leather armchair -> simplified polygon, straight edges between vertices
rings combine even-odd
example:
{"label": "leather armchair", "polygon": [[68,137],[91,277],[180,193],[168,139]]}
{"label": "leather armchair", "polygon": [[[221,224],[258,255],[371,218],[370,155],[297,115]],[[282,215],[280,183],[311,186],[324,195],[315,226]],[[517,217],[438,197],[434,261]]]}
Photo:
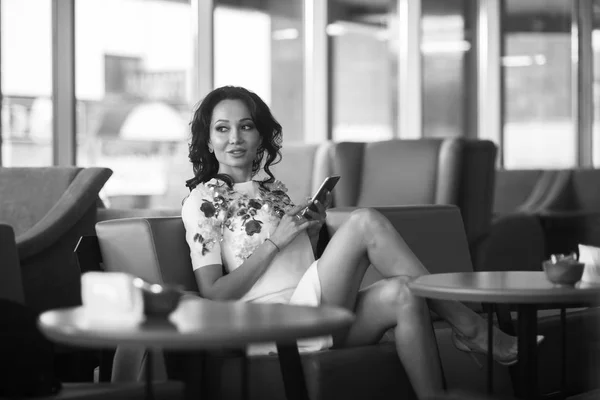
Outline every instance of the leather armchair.
{"label": "leather armchair", "polygon": [[546,197],[543,207],[540,207],[539,214],[545,229],[551,253],[578,251],[577,244],[586,244],[600,247],[600,169],[575,169],[562,171],[564,176],[559,183],[555,184],[553,190]]}
{"label": "leather armchair", "polygon": [[[99,222],[96,227],[104,267],[108,271],[128,272],[153,283],[170,283],[181,284],[188,290],[197,291],[181,217],[157,218],[132,218]],[[310,397],[315,400],[337,398],[358,398],[381,399],[398,398],[415,399],[414,394],[402,365],[399,361],[393,343],[383,342],[372,346],[324,351],[301,355]],[[434,272],[467,271],[472,269],[461,217],[456,206],[432,206],[380,207],[381,211],[388,217],[427,268]],[[457,350],[452,346],[449,326],[444,321],[435,321],[435,329],[448,388],[458,388],[481,393],[485,392],[485,371],[478,368],[468,355]],[[248,365],[249,399],[285,399],[277,356],[249,356]],[[216,399],[240,399],[242,357],[217,353],[209,358],[206,370],[210,372],[209,390]],[[112,377],[114,382],[143,379],[144,357],[140,348],[120,348],[116,355]],[[331,234],[344,222],[353,208],[330,209],[326,226]],[[507,368],[498,367],[494,369],[496,393],[510,394],[512,390]],[[371,269],[362,284],[367,284],[380,278]],[[156,375],[165,370],[165,364],[153,367]],[[152,357],[157,363],[164,363],[161,357]]]}
{"label": "leather armchair", "polygon": [[430,138],[415,140],[391,140],[368,143],[344,142],[329,144],[328,151],[322,156],[329,159],[320,163],[327,166],[327,174],[340,174],[342,178],[333,193],[335,206],[356,206],[360,207],[438,204],[456,205],[460,209],[472,260],[476,270],[525,270],[539,267],[544,254],[542,229],[537,219],[523,215],[517,215],[507,219],[493,219],[492,210],[494,198],[496,146],[490,141],[453,138]]}
{"label": "leather armchair", "polygon": [[[513,230],[523,230],[531,233],[520,243],[513,242],[515,246],[523,247],[523,251],[528,247],[539,250],[529,252],[519,251],[525,258],[523,264],[533,270],[539,270],[542,261],[551,254],[559,251],[561,246],[557,246],[551,233],[553,221],[547,221],[544,215],[548,214],[550,209],[556,207],[563,207],[568,200],[567,193],[571,172],[567,170],[498,170],[496,176],[496,187],[494,201],[494,224],[511,231],[510,225]],[[512,264],[509,258],[510,252],[499,249],[496,253],[497,266]],[[537,234],[530,234],[536,230]],[[502,244],[501,240],[496,243]]]}
{"label": "leather armchair", "polygon": [[[96,220],[96,203],[99,191],[112,174],[112,170],[104,168],[53,167],[33,168],[0,168],[0,221],[11,226],[16,237],[14,244],[19,262],[26,305],[37,312],[53,308],[77,305],[81,303],[80,294],[80,272],[73,255],[73,250],[79,238],[83,235],[93,234]],[[2,255],[7,251],[15,251],[2,249]]]}
{"label": "leather armchair", "polygon": [[518,212],[533,214],[545,211],[550,207],[555,207],[566,200],[564,195],[569,183],[570,175],[570,170],[536,170],[497,170],[496,175],[496,184],[493,209],[495,217]]}

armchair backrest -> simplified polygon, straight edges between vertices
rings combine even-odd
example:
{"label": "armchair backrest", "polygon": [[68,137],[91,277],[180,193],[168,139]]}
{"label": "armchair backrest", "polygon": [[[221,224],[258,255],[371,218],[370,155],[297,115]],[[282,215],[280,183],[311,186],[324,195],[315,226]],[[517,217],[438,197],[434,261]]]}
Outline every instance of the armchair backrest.
{"label": "armchair backrest", "polygon": [[[12,226],[17,237],[23,234],[47,216],[51,210],[77,200],[77,206],[82,209],[81,214],[90,207],[95,206],[99,191],[112,174],[111,170],[107,168],[55,167],[0,167],[0,220]],[[61,199],[68,200],[61,203]]]}
{"label": "armchair backrest", "polygon": [[277,179],[284,183],[288,189],[287,193],[293,202],[297,204],[302,202],[313,194],[325,176],[322,176],[323,167],[318,164],[318,160],[322,158],[318,156],[328,144],[327,142],[321,144],[307,143],[293,143],[284,145],[281,150],[282,154],[281,162],[274,165],[271,169]]}
{"label": "armchair backrest", "polygon": [[494,201],[494,214],[501,215],[515,212],[536,213],[548,210],[560,210],[572,208],[576,201],[574,194],[575,183],[573,170],[547,170],[533,169],[531,170],[497,170],[496,175],[496,187]]}
{"label": "armchair backrest", "polygon": [[1,167],[0,172],[0,220],[12,226],[17,236],[25,232],[43,218],[58,201],[68,188],[82,168],[74,167]]}
{"label": "armchair backrest", "polygon": [[470,140],[455,138],[428,138],[413,140],[396,139],[369,143],[343,142],[330,144],[327,153],[322,156],[330,160],[319,162],[328,167],[328,174],[340,174],[342,178],[333,192],[335,207],[359,206],[363,207],[438,204],[446,204],[457,205],[461,211],[469,243],[473,243],[486,235],[490,229],[493,202],[496,147],[493,142],[484,140]]}
{"label": "armchair backrest", "polygon": [[501,214],[506,214],[514,212],[523,204],[527,201],[544,175],[544,171],[539,169],[533,169],[529,170],[497,170],[496,175],[496,184],[493,209],[494,213]]}
{"label": "armchair backrest", "polygon": [[463,143],[455,139],[423,139],[421,140],[392,140],[366,143],[358,142],[342,142],[333,144],[329,150],[333,172],[343,176],[333,194],[335,207],[358,206],[382,206],[428,204],[448,204],[456,203],[458,194],[457,187],[462,158]]}
{"label": "armchair backrest", "polygon": [[98,237],[100,249],[105,270],[111,272],[126,272],[152,283],[162,284],[166,283],[183,285],[186,290],[194,291],[198,290],[192,268],[190,256],[190,250],[185,239],[185,228],[180,216],[173,217],[147,217],[116,219],[103,221],[96,224],[96,233]]}

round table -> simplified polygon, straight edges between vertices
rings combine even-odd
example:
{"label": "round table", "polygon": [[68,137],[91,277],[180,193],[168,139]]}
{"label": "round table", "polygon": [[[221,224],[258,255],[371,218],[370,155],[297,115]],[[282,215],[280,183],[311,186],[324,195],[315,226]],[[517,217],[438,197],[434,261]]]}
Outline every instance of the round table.
{"label": "round table", "polygon": [[[309,307],[279,304],[268,304],[212,301],[187,295],[181,301],[177,309],[166,319],[151,318],[141,323],[108,324],[82,307],[52,310],[41,314],[38,321],[41,331],[51,340],[65,344],[99,348],[112,348],[122,345],[141,345],[154,348],[191,351],[217,349],[240,349],[251,343],[276,342],[287,398],[292,399],[307,399],[308,395],[297,346],[296,339],[328,335],[348,328],[354,319],[353,314],[345,309],[330,307]],[[185,381],[185,397],[197,399],[200,392],[198,376],[190,375]],[[147,367],[147,396],[152,396],[150,362],[146,362]]]}
{"label": "round table", "polygon": [[[433,299],[483,303],[488,313],[488,354],[491,354],[492,336],[493,304],[516,304],[518,317],[517,323],[519,382],[517,386],[517,395],[522,398],[532,399],[538,396],[537,373],[537,310],[539,306],[560,308],[563,331],[563,351],[565,351],[566,342],[564,332],[564,326],[566,322],[565,307],[600,303],[600,286],[587,285],[580,282],[573,286],[563,286],[555,285],[548,281],[544,272],[514,271],[494,271],[490,272],[463,272],[434,274],[421,276],[409,284],[411,291],[418,296]],[[488,356],[488,390],[492,391],[492,357]],[[563,384],[565,369],[563,356]]]}

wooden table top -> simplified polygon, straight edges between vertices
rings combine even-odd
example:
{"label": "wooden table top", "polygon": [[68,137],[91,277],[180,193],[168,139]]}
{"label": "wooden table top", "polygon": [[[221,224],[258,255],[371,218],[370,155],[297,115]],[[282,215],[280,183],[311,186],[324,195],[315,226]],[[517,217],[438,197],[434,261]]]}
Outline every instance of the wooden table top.
{"label": "wooden table top", "polygon": [[345,309],[330,307],[309,307],[279,304],[267,304],[236,302],[220,302],[197,298],[187,297],[182,299],[177,309],[166,319],[149,319],[139,324],[131,323],[108,325],[90,315],[89,311],[82,307],[67,308],[48,311],[41,314],[38,321],[38,325],[44,334],[52,340],[60,343],[90,347],[113,348],[118,345],[131,344],[170,349],[190,349],[239,348],[251,343],[272,342],[282,342],[293,343],[300,338],[323,336],[348,328],[354,319],[354,315]]}
{"label": "wooden table top", "polygon": [[410,290],[416,295],[427,298],[473,302],[537,304],[600,303],[600,285],[590,285],[579,282],[574,286],[558,286],[548,281],[544,272],[526,271],[494,271],[492,272],[462,272],[424,275],[409,283]]}

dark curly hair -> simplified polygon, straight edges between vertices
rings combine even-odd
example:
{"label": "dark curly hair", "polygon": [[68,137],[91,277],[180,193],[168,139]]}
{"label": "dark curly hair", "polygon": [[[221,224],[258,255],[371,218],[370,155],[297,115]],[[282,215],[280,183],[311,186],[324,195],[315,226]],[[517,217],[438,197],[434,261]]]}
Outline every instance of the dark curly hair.
{"label": "dark curly hair", "polygon": [[268,176],[262,183],[269,183],[275,180],[274,176],[270,170],[270,166],[278,163],[281,159],[282,127],[273,116],[269,108],[259,96],[243,87],[229,86],[223,86],[212,91],[204,98],[195,111],[190,125],[192,137],[189,146],[189,159],[193,166],[194,177],[186,181],[186,186],[191,190],[201,183],[207,182],[213,178],[221,179],[231,187],[234,179],[225,174],[219,174],[219,163],[213,152],[209,152],[208,146],[210,139],[210,126],[214,109],[222,100],[241,100],[249,110],[253,121],[262,138],[262,142],[258,150],[252,166],[252,176],[256,175],[260,170],[266,152],[266,159],[262,167]]}

